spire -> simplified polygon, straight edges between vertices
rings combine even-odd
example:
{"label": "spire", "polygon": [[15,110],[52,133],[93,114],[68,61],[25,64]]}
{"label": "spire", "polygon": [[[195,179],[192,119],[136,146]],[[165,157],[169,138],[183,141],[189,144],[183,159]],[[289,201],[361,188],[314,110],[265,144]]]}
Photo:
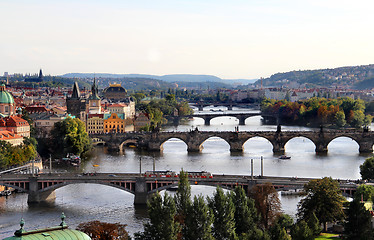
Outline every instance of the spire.
{"label": "spire", "polygon": [[101,98],[98,95],[98,87],[96,83],[96,79],[94,76],[94,81],[92,86],[91,89],[91,95],[89,99],[93,99],[97,100]]}
{"label": "spire", "polygon": [[77,82],[74,82],[72,95],[71,98],[78,99],[80,99],[81,95],[80,94],[79,87]]}
{"label": "spire", "polygon": [[42,69],[40,69],[39,75],[39,79],[43,79]]}

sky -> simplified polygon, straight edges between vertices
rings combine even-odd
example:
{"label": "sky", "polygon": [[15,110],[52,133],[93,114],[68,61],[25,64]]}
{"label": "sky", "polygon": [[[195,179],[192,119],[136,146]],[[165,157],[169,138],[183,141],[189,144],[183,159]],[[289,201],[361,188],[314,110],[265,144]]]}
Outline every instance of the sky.
{"label": "sky", "polygon": [[130,73],[162,75],[167,74],[208,74],[227,79],[243,78],[252,79],[269,76],[276,73],[297,70],[332,68],[346,66],[374,64],[374,1],[352,0],[186,0],[50,0],[0,0],[0,76],[3,72],[16,73],[37,73],[41,67],[44,74],[57,75],[74,72],[117,73]]}

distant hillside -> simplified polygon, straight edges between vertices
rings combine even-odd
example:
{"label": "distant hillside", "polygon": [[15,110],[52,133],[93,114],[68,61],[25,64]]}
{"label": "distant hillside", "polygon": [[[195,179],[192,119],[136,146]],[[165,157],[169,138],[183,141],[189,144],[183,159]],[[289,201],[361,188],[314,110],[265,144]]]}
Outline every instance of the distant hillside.
{"label": "distant hillside", "polygon": [[[263,86],[286,87],[338,87],[362,89],[373,88],[373,83],[372,85],[374,74],[374,64],[369,65],[357,66],[335,68],[333,69],[306,70],[304,71],[294,71],[283,73],[279,73],[275,74],[268,78],[262,79]],[[257,80],[255,84],[259,86],[261,84],[261,80]]]}
{"label": "distant hillside", "polygon": [[139,74],[120,74],[98,73],[68,73],[61,76],[67,78],[95,78],[93,77],[100,78],[109,78],[113,79],[120,78],[144,78],[161,80],[163,81],[173,83],[189,82],[190,83],[194,82],[197,83],[210,82],[225,83],[226,85],[230,85],[238,83],[245,84],[252,83],[256,80],[246,79],[222,79],[218,77],[211,75],[205,75],[183,74],[172,74],[160,76],[155,75]]}

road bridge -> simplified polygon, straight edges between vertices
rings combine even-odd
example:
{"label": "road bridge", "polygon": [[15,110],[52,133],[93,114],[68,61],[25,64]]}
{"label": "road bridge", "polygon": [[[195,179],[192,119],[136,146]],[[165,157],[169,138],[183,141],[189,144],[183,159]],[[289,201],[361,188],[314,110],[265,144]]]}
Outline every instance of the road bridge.
{"label": "road bridge", "polygon": [[[99,184],[117,188],[135,195],[134,204],[145,204],[149,197],[155,192],[177,187],[179,179],[177,176],[165,177],[150,177],[143,174],[131,173],[103,173],[85,174],[85,175],[73,173],[55,173],[51,174],[42,174],[35,176],[24,174],[14,174],[0,175],[0,185],[13,188],[20,192],[24,192],[28,194],[28,203],[35,203],[54,200],[56,196],[54,190],[72,184],[86,183],[95,184]],[[256,177],[245,175],[233,175],[213,174],[211,178],[189,177],[190,185],[220,186],[226,189],[232,189],[240,185],[249,194],[253,186],[267,183],[271,183],[276,189],[300,189],[312,179],[309,178],[271,177],[261,176]],[[343,194],[352,196],[356,190],[357,185],[352,182],[340,182],[340,187]]]}
{"label": "road bridge", "polygon": [[98,142],[105,143],[111,151],[122,151],[123,147],[129,145],[135,145],[136,147],[150,151],[162,151],[165,142],[172,138],[176,138],[182,140],[187,146],[187,151],[192,152],[200,152],[203,148],[202,144],[208,139],[212,137],[218,137],[226,141],[229,145],[232,152],[242,152],[245,142],[254,137],[261,137],[266,139],[272,144],[274,153],[284,153],[286,143],[292,139],[298,137],[304,137],[314,142],[316,153],[326,153],[330,142],[339,137],[348,137],[355,141],[359,146],[359,153],[368,153],[373,152],[374,136],[374,132],[361,130],[332,130],[306,131],[281,131],[280,126],[277,131],[225,131],[201,131],[195,130],[187,132],[131,132],[103,134],[90,134],[91,138]]}

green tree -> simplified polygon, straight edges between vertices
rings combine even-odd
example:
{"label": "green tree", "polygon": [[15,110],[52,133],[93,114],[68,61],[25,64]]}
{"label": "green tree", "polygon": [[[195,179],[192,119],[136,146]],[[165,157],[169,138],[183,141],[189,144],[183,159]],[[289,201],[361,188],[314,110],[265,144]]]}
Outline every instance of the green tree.
{"label": "green tree", "polygon": [[353,113],[354,114],[353,117],[351,124],[354,127],[358,128],[363,126],[364,124],[365,116],[362,110],[354,110]]}
{"label": "green tree", "polygon": [[185,226],[182,239],[189,240],[213,240],[212,229],[211,227],[213,223],[213,216],[204,200],[203,196],[195,196],[192,205],[190,205],[187,214],[185,218]]}
{"label": "green tree", "polygon": [[286,230],[286,231],[290,229],[291,228],[293,224],[293,220],[290,215],[286,214],[282,213],[284,214],[281,214],[277,217],[275,222],[283,228],[287,229]]}
{"label": "green tree", "polygon": [[166,192],[163,200],[161,196],[158,192],[152,196],[151,200],[147,203],[148,207],[149,218],[149,222],[144,224],[144,232],[140,233],[141,232],[135,233],[135,239],[144,240],[176,240],[178,236],[180,230],[179,223],[175,221],[176,210],[174,200]]}
{"label": "green tree", "polygon": [[374,186],[370,185],[361,184],[357,189],[354,195],[354,199],[360,201],[372,201],[373,203],[374,197]]}
{"label": "green tree", "polygon": [[226,240],[230,240],[237,239],[237,236],[235,232],[235,220],[234,216],[235,212],[235,207],[232,201],[229,192],[225,195],[223,191],[220,187],[217,187],[216,191],[214,194],[213,198],[208,198],[208,203],[212,211],[214,216],[213,227],[213,235],[215,239]]}
{"label": "green tree", "polygon": [[258,223],[258,219],[257,212],[255,205],[254,200],[247,197],[243,188],[238,186],[234,190],[232,194],[232,200],[234,204],[235,208],[235,212],[234,216],[235,220],[235,227],[237,236],[241,236],[243,233],[250,234],[254,229]]}
{"label": "green tree", "polygon": [[179,178],[178,189],[174,198],[176,206],[176,217],[177,221],[181,224],[182,232],[183,237],[186,233],[186,231],[187,225],[186,227],[185,221],[192,203],[191,202],[191,188],[188,179],[188,173],[182,170],[179,175]]}
{"label": "green tree", "polygon": [[277,223],[276,223],[272,225],[269,230],[271,238],[271,240],[291,240],[291,237],[287,234],[286,229],[279,224]]}
{"label": "green tree", "polygon": [[302,220],[293,225],[292,229],[291,227],[291,231],[290,233],[292,237],[292,240],[312,240],[314,239],[312,230],[308,227],[307,223],[303,220]]}
{"label": "green tree", "polygon": [[306,222],[308,226],[312,232],[314,236],[318,235],[320,234],[322,230],[320,224],[320,223],[314,212],[307,218]]}
{"label": "green tree", "polygon": [[338,127],[344,127],[346,123],[344,111],[338,111],[335,115],[335,122]]}
{"label": "green tree", "polygon": [[367,180],[374,179],[374,157],[370,157],[369,159],[368,157],[362,165],[360,165],[360,172],[362,179]]}
{"label": "green tree", "polygon": [[84,123],[80,120],[76,118],[73,119],[69,117],[63,121],[55,123],[55,124],[51,132],[54,152],[60,155],[65,155],[68,153],[72,153],[78,155],[88,151],[90,149],[91,145],[89,137],[85,129]]}
{"label": "green tree", "polygon": [[370,126],[372,122],[373,118],[374,117],[370,115],[366,115],[363,122],[363,125],[366,127]]}
{"label": "green tree", "polygon": [[329,177],[324,177],[326,178],[310,180],[309,183],[305,184],[304,189],[306,197],[299,202],[298,207],[298,214],[299,218],[307,220],[314,213],[320,222],[324,224],[324,230],[327,231],[327,222],[330,222],[342,219],[344,217],[343,206],[344,198],[341,194],[340,187],[338,182]]}
{"label": "green tree", "polygon": [[374,234],[372,225],[371,220],[371,215],[369,211],[365,208],[363,203],[362,203],[356,199],[350,203],[347,213],[347,219],[346,223],[344,227],[346,236],[348,240],[354,240],[358,239],[363,240],[370,240],[374,239]]}

